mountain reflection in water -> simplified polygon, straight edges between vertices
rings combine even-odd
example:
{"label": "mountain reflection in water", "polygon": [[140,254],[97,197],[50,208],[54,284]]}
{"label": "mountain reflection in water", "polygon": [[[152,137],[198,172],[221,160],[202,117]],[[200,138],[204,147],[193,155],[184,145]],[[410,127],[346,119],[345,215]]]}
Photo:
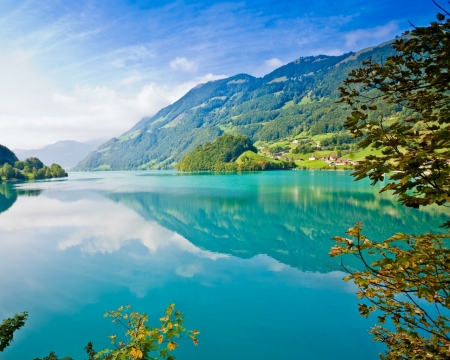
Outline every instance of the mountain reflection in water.
{"label": "mountain reflection in water", "polygon": [[[369,186],[367,182],[354,183],[345,172],[319,172],[288,171],[256,174],[200,175],[169,172],[125,172],[69,174],[69,180],[62,182],[49,181],[17,184],[0,183],[0,272],[8,275],[0,277],[0,319],[25,310],[29,311],[30,319],[3,355],[5,360],[45,357],[53,349],[58,355],[84,359],[83,347],[92,340],[98,350],[109,345],[107,336],[118,332],[100,317],[107,310],[129,303],[155,320],[168,303],[175,302],[187,316],[188,323],[201,330],[200,346],[196,349],[184,343],[177,351],[180,359],[298,358],[299,348],[306,359],[358,360],[364,350],[367,359],[376,359],[381,346],[373,342],[367,330],[377,320],[361,318],[357,311],[353,284],[342,282],[343,273],[335,271],[339,263],[327,255],[332,244],[330,237],[343,234],[355,221],[362,221],[369,237],[380,240],[397,231],[416,233],[436,230],[445,218],[439,209],[411,210],[401,207],[387,194],[378,194],[379,188]],[[359,265],[352,257],[345,262],[355,269]]]}
{"label": "mountain reflection in water", "polygon": [[8,210],[16,201],[18,196],[38,196],[41,192],[41,190],[25,189],[16,189],[13,182],[0,182],[0,214]]}
{"label": "mountain reflection in water", "polygon": [[[201,249],[246,258],[250,258],[259,254],[265,254],[285,264],[304,271],[328,272],[340,268],[340,259],[332,259],[327,255],[332,244],[330,237],[341,235],[357,221],[363,222],[366,235],[375,240],[385,239],[397,232],[417,233],[435,230],[446,218],[441,214],[404,208],[388,197],[381,197],[374,188],[366,188],[362,191],[355,191],[350,189],[335,191],[332,186],[317,186],[311,187],[282,185],[275,191],[271,188],[259,187],[249,194],[235,194],[205,191],[192,193],[188,191],[173,194],[169,192],[113,193],[104,194],[109,198],[130,207],[146,219],[155,221],[164,227],[179,234]],[[349,257],[345,260],[348,265],[358,267],[356,258]]]}

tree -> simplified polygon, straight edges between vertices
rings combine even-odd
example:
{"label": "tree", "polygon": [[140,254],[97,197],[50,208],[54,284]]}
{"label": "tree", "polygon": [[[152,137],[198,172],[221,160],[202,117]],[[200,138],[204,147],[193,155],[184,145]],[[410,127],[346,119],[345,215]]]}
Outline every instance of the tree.
{"label": "tree", "polygon": [[26,159],[26,163],[29,164],[30,167],[33,167],[37,169],[41,169],[45,166],[44,165],[38,158],[34,157],[31,157]]}
{"label": "tree", "polygon": [[50,166],[50,170],[51,176],[56,177],[67,177],[67,174],[61,166],[57,164],[53,164]]}
{"label": "tree", "polygon": [[[354,137],[362,138],[359,144],[360,149],[370,147],[383,150],[381,156],[370,155],[356,167],[355,175],[358,180],[367,177],[371,179],[373,184],[383,180],[386,174],[390,174],[387,184],[382,191],[393,190],[403,205],[416,208],[422,205],[436,204],[441,205],[448,204],[450,197],[450,67],[450,27],[449,12],[437,15],[438,22],[433,22],[427,27],[418,27],[393,42],[393,48],[399,53],[388,58],[383,65],[368,60],[363,62],[363,67],[351,72],[340,89],[341,93],[340,101],[352,106],[352,114],[344,124]],[[378,111],[374,102],[379,99],[410,111],[411,115],[406,119],[388,119]]]}
{"label": "tree", "polygon": [[[171,360],[176,358],[170,353],[175,350],[178,344],[175,340],[187,334],[196,346],[198,343],[196,336],[200,333],[196,330],[186,330],[182,325],[184,321],[184,315],[175,310],[175,305],[171,304],[166,309],[165,315],[160,319],[160,327],[149,328],[147,324],[148,318],[145,314],[141,314],[134,312],[128,312],[130,306],[120,307],[118,310],[105,313],[105,317],[111,317],[113,322],[117,323],[126,330],[125,337],[125,341],[119,341],[116,335],[110,336],[111,342],[117,348],[113,350],[107,349],[97,352],[94,351],[91,343],[87,344],[86,351],[92,360],[97,359],[112,360],[159,359],[159,358]],[[156,354],[150,358],[151,353]]]}
{"label": "tree", "polygon": [[74,359],[69,357],[59,358],[57,354],[55,352],[51,351],[48,356],[45,357],[41,359],[42,358],[36,358],[33,360],[74,360]]}
{"label": "tree", "polygon": [[4,349],[9,346],[13,339],[14,332],[20,329],[24,325],[26,320],[28,316],[28,312],[22,312],[24,313],[15,314],[13,318],[8,318],[4,320],[0,325],[0,352],[3,352]]}
{"label": "tree", "polygon": [[[147,326],[148,318],[145,313],[130,312],[130,305],[122,306],[117,310],[109,311],[105,313],[104,317],[111,317],[113,322],[119,325],[125,333],[125,339],[119,341],[116,335],[109,336],[111,343],[115,346],[114,350],[107,349],[97,352],[93,349],[93,345],[91,341],[86,345],[85,350],[90,360],[102,359],[105,360],[134,360],[138,359],[149,360],[156,360],[160,359],[175,360],[175,357],[171,354],[179,344],[175,340],[183,338],[183,335],[187,335],[192,341],[195,346],[199,344],[196,336],[200,333],[196,330],[188,330],[182,326],[185,316],[175,309],[175,304],[171,304],[166,308],[165,315],[160,319],[160,326],[152,328]],[[28,314],[25,312],[21,314],[16,314],[14,318],[5,320],[0,326],[0,352],[4,350],[11,342],[15,331],[24,325]],[[43,358],[36,358],[33,360],[74,360],[69,357],[59,358],[55,352],[50,351],[49,355]]]}
{"label": "tree", "polygon": [[15,175],[14,169],[12,166],[7,163],[6,162],[3,166],[2,173],[6,180],[9,180],[14,178],[14,173]]}
{"label": "tree", "polygon": [[[363,62],[363,67],[351,72],[341,88],[341,101],[352,106],[352,113],[344,124],[354,137],[359,139],[358,148],[370,147],[382,150],[380,155],[371,155],[357,165],[353,175],[357,180],[369,177],[372,181],[372,185],[387,178],[387,183],[381,191],[392,190],[403,205],[416,208],[433,204],[448,205],[450,198],[450,36],[450,13],[436,4],[445,14],[438,13],[437,22],[433,22],[427,27],[417,27],[392,43],[397,54],[386,59],[382,65],[370,60]],[[357,296],[366,301],[359,304],[359,313],[365,317],[377,311],[379,324],[370,330],[375,340],[383,342],[387,348],[386,354],[379,356],[384,359],[450,359],[450,263],[449,234],[433,234],[411,235],[399,233],[386,240],[379,242],[369,240],[362,233],[362,226],[358,223],[345,233],[353,238],[339,237],[332,238],[338,243],[330,251],[331,257],[352,253],[362,261],[365,270],[353,273],[343,266],[349,274],[344,280],[353,280],[359,289]],[[374,103],[380,99],[410,113],[409,118],[386,118],[385,113],[379,110]],[[383,326],[386,321],[393,323],[395,331]],[[450,227],[450,221],[443,225]]]}
{"label": "tree", "polygon": [[[363,303],[359,304],[359,313],[366,317],[375,312],[379,313],[378,320],[381,325],[390,320],[395,327],[395,332],[379,325],[370,330],[375,340],[385,343],[388,349],[386,356],[381,356],[382,359],[450,359],[450,319],[448,310],[450,309],[450,249],[445,247],[445,240],[450,238],[450,234],[427,234],[415,236],[399,233],[382,242],[371,241],[362,234],[361,224],[357,224],[345,233],[354,238],[338,237],[332,238],[339,244],[332,247],[329,255],[333,257],[345,254],[353,254],[363,262],[365,270],[352,273],[343,267],[350,274],[344,280],[353,280],[359,288],[358,298],[368,300],[369,304]],[[368,255],[376,255],[377,260],[369,264]]]}

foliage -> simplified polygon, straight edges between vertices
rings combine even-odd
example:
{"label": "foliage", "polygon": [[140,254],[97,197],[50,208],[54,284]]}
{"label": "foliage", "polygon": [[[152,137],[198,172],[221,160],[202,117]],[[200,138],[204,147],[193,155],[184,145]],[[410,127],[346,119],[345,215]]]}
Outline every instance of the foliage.
{"label": "foliage", "polygon": [[350,144],[356,143],[357,141],[356,139],[349,137],[351,136],[346,133],[342,133],[344,134],[339,133],[334,135],[330,138],[325,139],[321,141],[321,147],[326,148],[334,148],[337,150],[346,150],[350,149]]}
{"label": "foliage", "polygon": [[[86,351],[92,360],[94,359],[117,360],[129,360],[142,359],[146,360],[166,359],[171,360],[176,358],[171,354],[179,344],[175,340],[179,339],[184,335],[188,335],[195,345],[199,344],[196,336],[200,333],[196,330],[186,330],[182,325],[184,321],[184,315],[175,310],[175,305],[171,304],[166,309],[165,316],[160,318],[161,325],[159,327],[149,328],[147,324],[148,320],[147,315],[134,312],[129,312],[129,306],[121,307],[118,310],[106,312],[105,317],[111,317],[113,321],[126,329],[125,337],[126,341],[119,341],[116,335],[109,336],[112,344],[117,348],[113,350],[106,349],[99,352],[94,351],[90,342],[86,347]],[[151,353],[156,354],[151,357]]]}
{"label": "foliage", "polygon": [[[334,257],[343,254],[353,254],[364,263],[365,270],[353,273],[346,277],[345,281],[353,280],[359,288],[358,298],[367,300],[372,304],[360,303],[359,308],[360,315],[368,317],[371,313],[382,312],[378,317],[379,323],[383,324],[390,319],[395,327],[395,332],[381,326],[376,326],[369,331],[375,336],[375,341],[383,341],[389,349],[385,356],[381,356],[382,359],[450,359],[450,276],[450,249],[444,246],[445,240],[450,238],[449,234],[434,235],[430,234],[415,236],[399,233],[382,242],[369,241],[362,233],[361,224],[357,224],[345,233],[357,240],[341,237],[332,238],[340,244],[331,248],[330,256]],[[367,261],[368,255],[375,255],[377,259],[370,264]]]}
{"label": "foliage", "polygon": [[302,142],[295,148],[292,151],[293,154],[306,154],[314,152],[315,148],[316,149],[314,145],[312,143],[308,142]]}
{"label": "foliage", "polygon": [[[450,28],[449,13],[437,15],[438,22],[433,22],[427,27],[415,28],[404,37],[397,39],[393,47],[398,53],[387,58],[383,65],[371,60],[364,61],[362,68],[352,71],[340,89],[342,102],[352,106],[352,113],[344,124],[354,138],[360,138],[359,147],[381,149],[381,154],[371,154],[361,161],[352,175],[358,180],[367,177],[371,179],[373,185],[389,176],[387,183],[381,191],[392,190],[403,205],[415,208],[432,204],[448,205],[450,193],[450,170],[449,166],[450,150],[450,75],[449,71],[450,43],[448,35]],[[386,355],[379,355],[384,359],[450,359],[450,276],[448,234],[438,234],[408,235],[399,233],[379,243],[371,241],[361,234],[361,225],[357,224],[346,233],[356,238],[356,242],[348,238],[338,237],[332,238],[340,244],[332,247],[330,255],[353,254],[363,262],[365,270],[352,273],[344,280],[353,280],[359,288],[358,296],[372,304],[359,304],[360,314],[366,316],[378,311],[378,322],[383,325],[387,319],[393,323],[395,331],[381,325],[371,328],[376,341],[382,341],[387,347]],[[408,117],[401,116],[390,118],[378,106],[379,100],[406,110]],[[369,262],[370,256],[375,256],[375,261]]]}
{"label": "foliage", "polygon": [[199,145],[193,152],[185,156],[177,165],[178,170],[183,171],[210,171],[235,170],[236,164],[228,165],[229,163],[233,163],[242,153],[248,150],[256,152],[256,148],[252,144],[248,137],[241,135],[232,136],[234,135],[225,134],[212,143],[207,142],[204,146]]}
{"label": "foliage", "polygon": [[68,176],[66,172],[57,164],[53,164],[49,167],[45,166],[39,159],[34,157],[31,157],[23,161],[16,160],[12,167],[9,163],[5,163],[0,169],[0,179],[10,180],[15,179],[15,180],[32,179],[43,179],[64,177]]}
{"label": "foliage", "polygon": [[9,149],[6,147],[2,145],[0,145],[0,164],[8,163],[9,165],[13,165],[18,159],[14,153]]}
{"label": "foliage", "polygon": [[[130,306],[121,307],[117,310],[107,312],[104,316],[111,317],[113,322],[118,324],[125,329],[125,341],[118,341],[117,335],[109,336],[111,343],[117,348],[113,350],[107,349],[97,352],[93,349],[93,345],[90,341],[85,348],[85,350],[90,360],[100,359],[107,360],[134,360],[138,359],[149,360],[155,360],[162,359],[173,360],[176,358],[171,354],[179,344],[174,340],[182,339],[183,335],[187,335],[192,340],[194,345],[198,345],[198,340],[196,336],[200,333],[196,330],[187,330],[182,326],[185,316],[175,309],[175,304],[170,304],[166,309],[165,315],[160,320],[161,326],[150,329],[147,324],[148,318],[146,314],[129,311]],[[0,327],[0,352],[4,350],[10,343],[13,339],[13,333],[25,324],[28,313],[17,314],[12,318],[4,320]],[[74,360],[69,357],[59,358],[55,352],[50,351],[49,355],[43,358],[36,358],[33,360]],[[151,357],[150,353],[157,353]]]}
{"label": "foliage", "polygon": [[[404,205],[417,208],[421,205],[437,204],[442,205],[448,203],[450,196],[450,64],[448,60],[450,56],[450,20],[447,14],[438,14],[438,22],[433,22],[427,27],[415,28],[404,37],[397,39],[392,47],[398,52],[387,58],[383,65],[370,60],[363,62],[363,67],[353,71],[340,89],[342,102],[352,106],[352,114],[345,123],[345,127],[356,137],[365,137],[358,145],[363,148],[370,146],[383,150],[381,156],[368,156],[365,161],[360,162],[354,175],[358,180],[368,176],[375,183],[384,180],[385,174],[390,173],[389,180],[382,191],[392,190]],[[387,119],[373,102],[381,100],[387,103],[408,109],[411,115],[404,119]]]}
{"label": "foliage", "polygon": [[255,171],[278,170],[284,170],[296,168],[296,164],[292,161],[276,161],[278,162],[273,161],[261,160],[247,159],[243,159],[236,167],[236,171]]}
{"label": "foliage", "polygon": [[2,352],[5,348],[9,346],[13,339],[14,332],[24,326],[26,320],[28,316],[28,312],[22,312],[24,313],[15,314],[13,318],[8,318],[4,320],[0,325],[0,352]]}
{"label": "foliage", "polygon": [[55,352],[51,351],[48,356],[47,356],[43,358],[36,358],[33,360],[74,360],[74,359],[69,357],[59,358],[57,354]]}
{"label": "foliage", "polygon": [[275,146],[274,146],[269,149],[271,154],[274,154],[279,153],[285,150],[290,150],[290,148],[289,146],[285,146],[277,145]]}

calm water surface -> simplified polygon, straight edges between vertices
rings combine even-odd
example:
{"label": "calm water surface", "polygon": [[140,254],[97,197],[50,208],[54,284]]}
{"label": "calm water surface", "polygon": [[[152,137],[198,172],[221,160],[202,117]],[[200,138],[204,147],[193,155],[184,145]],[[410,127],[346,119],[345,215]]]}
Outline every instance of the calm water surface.
{"label": "calm water surface", "polygon": [[[358,314],[353,285],[343,283],[337,260],[328,258],[331,236],[342,235],[355,221],[363,221],[366,234],[375,239],[382,239],[398,231],[416,233],[435,230],[445,217],[432,208],[422,212],[401,208],[387,195],[378,194],[379,187],[370,187],[367,181],[354,183],[348,172],[294,171],[220,175],[189,175],[160,171],[149,172],[70,173],[68,180],[19,184],[0,184],[0,320],[23,310],[29,311],[29,319],[24,328],[17,333],[14,343],[0,355],[4,360],[31,359],[46,356],[51,349],[59,355],[85,359],[84,346],[90,340],[98,350],[109,346],[108,335],[119,334],[121,330],[102,317],[105,311],[130,303],[136,311],[146,312],[155,326],[169,303],[175,303],[186,316],[186,327],[200,329],[200,345],[196,347],[183,340],[175,354],[180,359],[376,359],[381,346],[373,342],[367,331],[375,323],[376,318],[363,319]],[[346,259],[347,266],[354,269],[360,265],[353,259]]]}

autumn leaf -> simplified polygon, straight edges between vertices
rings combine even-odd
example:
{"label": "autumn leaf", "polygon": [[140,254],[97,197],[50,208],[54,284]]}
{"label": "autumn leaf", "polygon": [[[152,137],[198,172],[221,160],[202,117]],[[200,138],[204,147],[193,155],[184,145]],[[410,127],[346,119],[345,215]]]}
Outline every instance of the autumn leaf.
{"label": "autumn leaf", "polygon": [[169,342],[167,346],[168,350],[173,351],[171,350],[175,350],[176,346],[178,346],[178,344],[177,343],[172,341],[173,342]]}
{"label": "autumn leaf", "polygon": [[143,354],[141,350],[136,348],[132,348],[129,354],[133,359],[141,359],[143,356]]}

